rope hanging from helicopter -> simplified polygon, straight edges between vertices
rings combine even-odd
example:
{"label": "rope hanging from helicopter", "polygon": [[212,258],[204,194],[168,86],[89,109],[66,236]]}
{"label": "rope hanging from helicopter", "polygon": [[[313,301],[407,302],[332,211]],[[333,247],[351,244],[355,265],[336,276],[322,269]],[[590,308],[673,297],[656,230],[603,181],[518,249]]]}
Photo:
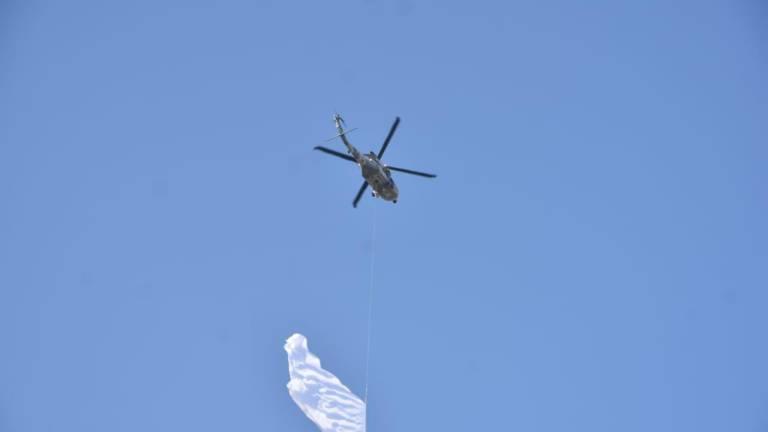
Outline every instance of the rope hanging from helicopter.
{"label": "rope hanging from helicopter", "polygon": [[370,351],[372,335],[372,321],[373,309],[374,287],[375,253],[375,247],[377,223],[377,213],[374,205],[370,249],[370,273],[368,299],[367,332],[366,350],[365,371],[365,381],[364,393],[365,413],[364,424],[367,426],[368,391],[369,387],[369,377]]}

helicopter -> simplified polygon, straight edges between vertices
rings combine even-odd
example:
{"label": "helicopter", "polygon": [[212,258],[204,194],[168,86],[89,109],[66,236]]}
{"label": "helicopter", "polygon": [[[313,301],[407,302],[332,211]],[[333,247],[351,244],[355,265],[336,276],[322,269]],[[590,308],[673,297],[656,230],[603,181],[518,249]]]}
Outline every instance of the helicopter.
{"label": "helicopter", "polygon": [[372,196],[396,203],[399,195],[399,191],[391,175],[391,171],[395,171],[434,179],[437,175],[386,165],[380,161],[392,137],[400,122],[400,118],[396,117],[382,146],[378,153],[370,152],[366,154],[362,153],[351,144],[345,135],[349,132],[344,130],[345,123],[342,117],[337,113],[332,117],[339,136],[347,149],[348,155],[322,146],[315,146],[314,149],[355,163],[361,168],[362,176],[365,179],[353,201],[353,207],[357,207],[358,203],[369,184],[372,189]]}

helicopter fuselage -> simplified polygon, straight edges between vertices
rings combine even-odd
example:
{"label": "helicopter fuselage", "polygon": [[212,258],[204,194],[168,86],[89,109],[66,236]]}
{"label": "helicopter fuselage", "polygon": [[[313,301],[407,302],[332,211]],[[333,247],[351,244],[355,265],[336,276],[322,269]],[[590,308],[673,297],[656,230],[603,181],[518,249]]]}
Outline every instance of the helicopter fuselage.
{"label": "helicopter fuselage", "polygon": [[390,172],[378,159],[374,153],[362,154],[358,153],[359,157],[356,158],[361,169],[363,177],[373,190],[373,195],[381,198],[387,201],[391,201],[396,202],[399,194],[398,188],[391,176]]}
{"label": "helicopter fuselage", "polygon": [[334,118],[337,131],[344,144],[347,148],[349,154],[354,158],[361,170],[362,176],[368,184],[373,189],[373,196],[396,203],[399,193],[397,186],[391,176],[390,170],[380,161],[376,154],[372,152],[364,154],[359,151],[348,141],[342,125],[342,119],[337,114]]}

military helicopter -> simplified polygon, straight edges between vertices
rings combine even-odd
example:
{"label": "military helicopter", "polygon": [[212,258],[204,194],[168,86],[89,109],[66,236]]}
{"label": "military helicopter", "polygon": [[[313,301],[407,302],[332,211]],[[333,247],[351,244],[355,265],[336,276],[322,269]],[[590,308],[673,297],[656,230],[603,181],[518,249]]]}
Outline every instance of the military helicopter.
{"label": "military helicopter", "polygon": [[350,131],[344,131],[343,127],[346,123],[338,113],[333,116],[338,135],[346,146],[349,154],[345,154],[322,146],[316,146],[314,149],[358,164],[361,169],[363,178],[365,179],[353,201],[353,207],[356,207],[366,189],[370,185],[373,190],[371,195],[397,204],[399,192],[390,171],[396,171],[434,179],[437,175],[386,165],[380,161],[400,121],[400,117],[396,118],[378,154],[371,152],[364,154],[358,151],[348,140],[346,134]]}

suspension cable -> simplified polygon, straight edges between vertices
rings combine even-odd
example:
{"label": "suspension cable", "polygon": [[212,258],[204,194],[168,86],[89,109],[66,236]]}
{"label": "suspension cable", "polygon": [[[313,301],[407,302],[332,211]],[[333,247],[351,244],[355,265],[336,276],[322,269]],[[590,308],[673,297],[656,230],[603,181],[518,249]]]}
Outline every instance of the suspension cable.
{"label": "suspension cable", "polygon": [[374,206],[371,238],[370,269],[370,278],[368,298],[367,336],[366,349],[365,378],[365,383],[364,398],[366,414],[365,415],[365,424],[367,429],[367,412],[368,398],[369,376],[370,353],[372,326],[373,301],[374,287],[375,253],[376,230],[377,226],[376,206]]}

